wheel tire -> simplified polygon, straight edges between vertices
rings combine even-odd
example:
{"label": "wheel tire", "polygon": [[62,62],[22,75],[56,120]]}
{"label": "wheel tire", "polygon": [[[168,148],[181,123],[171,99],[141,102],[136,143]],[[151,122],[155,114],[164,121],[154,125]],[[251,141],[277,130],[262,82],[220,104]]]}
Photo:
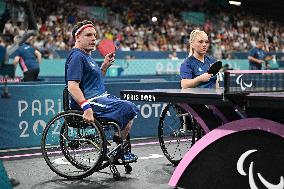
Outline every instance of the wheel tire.
{"label": "wheel tire", "polygon": [[126,174],[130,174],[132,171],[132,167],[128,164],[126,165],[125,166],[125,170]]}
{"label": "wheel tire", "polygon": [[113,173],[113,177],[115,181],[121,180],[120,179],[121,177],[119,172],[115,172],[117,173]]}
{"label": "wheel tire", "polygon": [[[66,158],[70,163],[70,164],[78,169],[82,170],[82,172],[81,172],[76,175],[72,175],[69,170],[69,173],[67,167],[65,172],[53,165],[54,161],[53,163],[50,158],[53,153],[49,152],[50,148],[49,139],[53,129],[54,129],[55,122],[60,122],[60,119],[62,119],[63,124],[60,124],[61,127],[65,127],[64,121],[69,116],[77,116],[82,117],[82,113],[81,111],[73,110],[69,110],[64,112],[59,113],[53,118],[52,118],[46,126],[42,134],[41,144],[42,152],[44,158],[47,164],[53,172],[54,172],[60,176],[69,179],[82,179],[89,176],[95,172],[101,164],[106,153],[106,142],[102,142],[101,147],[99,151],[99,155],[96,162],[91,162],[93,163],[91,166],[87,167],[73,160],[68,151],[66,151],[61,147],[63,147],[62,138],[62,132],[64,132],[64,129],[60,128],[60,138],[58,135],[58,139],[54,138],[58,143],[59,144],[56,143],[58,147],[55,148],[56,150],[61,149],[62,155],[63,153],[63,158]],[[105,141],[105,136],[101,126],[99,122],[95,120],[96,121],[92,124],[91,128],[93,127],[102,141]],[[48,132],[50,131],[51,133]],[[59,138],[59,143],[58,141]]]}
{"label": "wheel tire", "polygon": [[[193,144],[200,138],[197,134],[197,129],[202,130],[201,128],[195,121],[190,114],[185,111],[180,105],[176,104],[168,104],[163,110],[159,122],[158,131],[158,135],[161,148],[165,156],[173,165],[177,166],[181,160],[184,155]],[[183,137],[180,131],[184,128],[184,123],[187,129],[187,130],[191,132],[191,136],[183,139]],[[178,144],[176,149],[174,153],[170,152],[169,147],[172,142]],[[183,149],[178,145],[182,142],[185,140],[187,142],[181,143],[183,144]],[[170,138],[170,141],[164,141],[168,139]],[[180,134],[180,137],[176,136]],[[179,152],[179,155],[175,154]],[[169,134],[166,132],[170,132]],[[168,143],[168,145],[165,144]]]}

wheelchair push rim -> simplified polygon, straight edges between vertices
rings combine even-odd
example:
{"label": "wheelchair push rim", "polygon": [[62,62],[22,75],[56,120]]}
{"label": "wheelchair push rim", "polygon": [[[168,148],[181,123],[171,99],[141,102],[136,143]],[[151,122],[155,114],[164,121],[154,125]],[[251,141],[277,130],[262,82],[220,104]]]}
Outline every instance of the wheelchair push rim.
{"label": "wheelchair push rim", "polygon": [[202,130],[190,113],[183,109],[180,105],[176,104],[168,104],[163,110],[159,122],[158,131],[158,135],[161,148],[165,156],[173,165],[177,166],[180,161],[191,146],[195,144],[196,141],[202,137]]}
{"label": "wheelchair push rim", "polygon": [[57,114],[47,125],[43,131],[41,147],[42,147],[42,153],[45,160],[50,169],[60,176],[70,179],[81,179],[90,175],[98,169],[101,164],[106,153],[106,148],[105,135],[99,122],[95,120],[95,122],[91,124],[87,124],[82,120],[82,111],[69,110],[68,111]]}

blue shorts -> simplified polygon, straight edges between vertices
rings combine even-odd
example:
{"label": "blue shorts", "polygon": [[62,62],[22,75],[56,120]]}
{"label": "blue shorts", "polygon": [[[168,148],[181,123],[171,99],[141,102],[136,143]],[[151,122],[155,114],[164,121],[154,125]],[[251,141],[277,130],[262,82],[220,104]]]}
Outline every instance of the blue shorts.
{"label": "blue shorts", "polygon": [[130,120],[131,120],[136,116],[139,111],[138,107],[130,101],[122,100],[114,96],[109,95],[109,96],[96,99],[94,102],[98,104],[91,104],[91,106],[95,114],[98,118],[104,118],[116,122],[123,130]]}

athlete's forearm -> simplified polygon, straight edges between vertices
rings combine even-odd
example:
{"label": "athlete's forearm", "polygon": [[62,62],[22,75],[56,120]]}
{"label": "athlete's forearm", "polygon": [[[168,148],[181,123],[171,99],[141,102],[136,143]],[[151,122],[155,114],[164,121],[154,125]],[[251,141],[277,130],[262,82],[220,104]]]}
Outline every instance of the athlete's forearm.
{"label": "athlete's forearm", "polygon": [[42,56],[40,52],[36,50],[35,53],[36,56],[39,64],[41,64],[42,60]]}
{"label": "athlete's forearm", "polygon": [[72,96],[75,101],[80,105],[80,103],[84,101],[85,100],[86,100],[84,96],[82,91],[79,86],[79,82],[75,81],[68,81],[68,90],[69,92]]}
{"label": "athlete's forearm", "polygon": [[195,79],[182,79],[181,82],[181,88],[183,89],[190,88],[194,88],[200,84],[200,82],[198,78],[193,78]]}
{"label": "athlete's forearm", "polygon": [[20,58],[19,56],[16,56],[13,61],[14,66],[16,67],[19,62]]}
{"label": "athlete's forearm", "polygon": [[259,64],[263,63],[263,60],[258,59],[251,56],[248,56],[248,58],[249,60]]}

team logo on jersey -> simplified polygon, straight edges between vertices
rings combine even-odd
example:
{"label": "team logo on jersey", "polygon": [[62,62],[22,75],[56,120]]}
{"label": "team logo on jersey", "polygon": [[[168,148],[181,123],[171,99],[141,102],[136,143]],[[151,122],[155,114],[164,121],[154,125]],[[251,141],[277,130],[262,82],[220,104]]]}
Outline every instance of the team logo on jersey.
{"label": "team logo on jersey", "polygon": [[97,66],[92,62],[90,60],[89,65],[93,68],[95,68]]}
{"label": "team logo on jersey", "polygon": [[202,69],[202,68],[199,67],[198,70],[200,72],[204,71]]}

